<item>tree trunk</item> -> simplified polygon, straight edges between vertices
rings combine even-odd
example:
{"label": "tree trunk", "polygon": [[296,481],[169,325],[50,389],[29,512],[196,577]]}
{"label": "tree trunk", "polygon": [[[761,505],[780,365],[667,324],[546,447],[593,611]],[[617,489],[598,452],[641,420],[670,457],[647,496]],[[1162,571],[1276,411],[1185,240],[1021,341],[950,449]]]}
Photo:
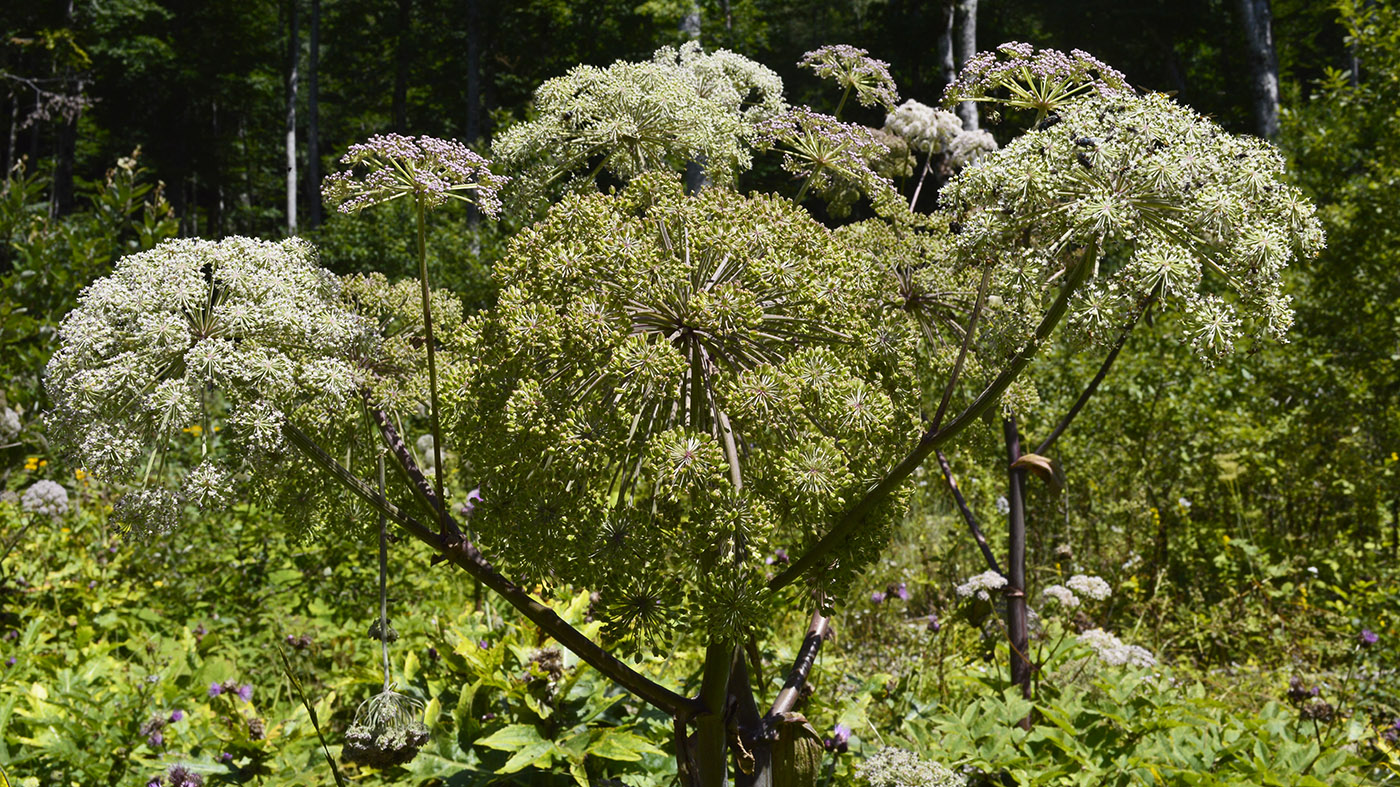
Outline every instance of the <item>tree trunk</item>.
{"label": "tree trunk", "polygon": [[698,2],[692,2],[680,23],[680,32],[690,39],[699,42],[701,38],[702,26],[702,19],[700,6]]}
{"label": "tree trunk", "polygon": [[[1010,648],[1011,682],[1022,687],[1023,696],[1030,698],[1031,665],[1028,660],[1028,620],[1025,594],[1026,536],[1024,491],[1026,470],[1011,468],[1009,472],[1009,545],[1007,585],[1006,589],[1008,634]],[[1015,417],[1004,420],[1004,431],[1009,466],[1022,457],[1019,434]],[[1029,716],[1020,723],[1029,730]]]}
{"label": "tree trunk", "polygon": [[55,217],[64,216],[72,212],[74,205],[74,159],[75,153],[77,116],[67,120],[59,116],[55,137],[55,159],[53,193],[53,213]]}
{"label": "tree trunk", "polygon": [[406,114],[409,47],[413,45],[411,38],[412,0],[399,0],[398,5],[395,77],[392,99],[392,110],[394,129],[399,134],[406,133],[407,123]]}
{"label": "tree trunk", "polygon": [[319,142],[318,114],[319,32],[319,16],[320,0],[311,0],[311,6],[308,75],[307,177],[309,202],[309,226],[314,229],[319,226],[322,220],[322,201],[320,197]]}
{"label": "tree trunk", "polygon": [[[955,26],[957,30],[955,41],[956,66],[960,70],[977,53],[976,33],[978,0],[956,0]],[[965,130],[975,130],[979,128],[979,117],[976,103],[969,101],[958,104],[957,113],[962,121]]]}
{"label": "tree trunk", "polygon": [[1244,31],[1250,84],[1253,95],[1253,111],[1256,133],[1261,137],[1274,138],[1279,130],[1279,101],[1278,68],[1271,27],[1272,17],[1268,0],[1237,0],[1237,6]]}
{"label": "tree trunk", "polygon": [[481,123],[482,112],[481,101],[481,0],[466,0],[466,97],[467,105],[466,110],[465,141],[469,144],[475,144],[483,134]]}
{"label": "tree trunk", "polygon": [[7,184],[12,176],[16,158],[16,147],[18,140],[18,116],[19,98],[18,94],[13,93],[9,95],[10,111],[10,121],[8,141],[6,151],[5,171],[4,176]]}
{"label": "tree trunk", "polygon": [[298,0],[291,0],[290,5],[287,80],[286,91],[286,227],[288,235],[295,235],[297,231],[297,177],[296,154],[296,111],[298,80],[299,41],[297,11]]}
{"label": "tree trunk", "polygon": [[935,57],[939,80],[945,88],[955,79],[957,70],[954,41],[955,0],[945,0],[938,5],[936,27],[938,34],[935,50]]}

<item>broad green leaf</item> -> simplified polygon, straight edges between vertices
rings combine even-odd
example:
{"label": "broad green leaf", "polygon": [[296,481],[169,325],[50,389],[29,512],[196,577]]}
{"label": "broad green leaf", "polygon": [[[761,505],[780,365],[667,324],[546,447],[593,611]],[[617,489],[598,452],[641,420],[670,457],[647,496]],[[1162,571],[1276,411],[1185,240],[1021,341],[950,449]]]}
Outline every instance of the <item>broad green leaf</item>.
{"label": "broad green leaf", "polygon": [[473,744],[497,750],[512,751],[541,743],[550,743],[542,738],[534,725],[514,724],[502,728],[486,738],[479,739]]}

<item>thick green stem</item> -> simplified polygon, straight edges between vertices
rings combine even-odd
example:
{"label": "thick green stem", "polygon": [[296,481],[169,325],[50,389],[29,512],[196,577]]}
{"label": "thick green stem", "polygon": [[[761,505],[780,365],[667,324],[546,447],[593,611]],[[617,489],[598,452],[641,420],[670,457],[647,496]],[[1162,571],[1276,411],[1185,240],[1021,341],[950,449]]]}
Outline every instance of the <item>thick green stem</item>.
{"label": "thick green stem", "polygon": [[877,505],[892,495],[899,485],[919,467],[927,457],[969,426],[993,405],[1029,363],[1066,313],[1071,298],[1088,276],[1097,257],[1097,248],[1091,245],[1084,253],[1080,260],[1073,264],[1058,296],[1046,313],[1031,339],[975,401],[943,428],[926,430],[915,448],[844,514],[834,527],[799,559],[768,583],[769,590],[778,590],[790,584],[839,546],[859,526]]}
{"label": "thick green stem", "polygon": [[443,470],[441,454],[442,441],[439,417],[440,410],[437,387],[437,374],[435,358],[435,345],[430,304],[430,292],[426,259],[426,228],[425,205],[420,194],[416,200],[417,246],[419,274],[429,374],[430,400],[430,420],[433,439],[434,467],[434,487],[438,500],[442,502],[440,527],[447,531],[446,499],[443,493]]}
{"label": "thick green stem", "polygon": [[725,716],[725,701],[728,691],[730,674],[735,656],[735,647],[727,643],[712,643],[707,648],[701,687],[698,699],[706,710],[694,720],[697,728],[693,750],[693,787],[723,787],[727,782],[728,763],[726,755],[728,731]]}
{"label": "thick green stem", "polygon": [[[391,683],[391,672],[388,645],[389,641],[388,632],[389,628],[387,610],[387,516],[381,511],[378,516],[379,536],[379,599],[380,605],[379,626],[384,674],[384,691],[389,691]],[[377,470],[378,490],[380,497],[384,497],[386,476],[383,455],[377,456]]]}

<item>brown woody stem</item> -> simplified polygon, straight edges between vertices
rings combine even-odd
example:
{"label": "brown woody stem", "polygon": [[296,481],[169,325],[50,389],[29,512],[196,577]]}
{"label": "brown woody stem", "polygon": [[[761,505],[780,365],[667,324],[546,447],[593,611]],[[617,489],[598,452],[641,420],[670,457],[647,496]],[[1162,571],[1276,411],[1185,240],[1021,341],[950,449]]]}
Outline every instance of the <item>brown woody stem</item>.
{"label": "brown woody stem", "polygon": [[[595,643],[563,619],[553,610],[501,575],[468,540],[448,537],[434,531],[381,496],[321,448],[312,438],[290,423],[285,423],[283,431],[290,443],[312,462],[376,510],[391,519],[410,535],[433,548],[446,560],[455,564],[502,597],[542,630],[591,666],[650,704],[684,721],[703,711],[703,705],[696,700],[684,697],[640,674]],[[452,520],[450,513],[443,512],[444,519]]]}

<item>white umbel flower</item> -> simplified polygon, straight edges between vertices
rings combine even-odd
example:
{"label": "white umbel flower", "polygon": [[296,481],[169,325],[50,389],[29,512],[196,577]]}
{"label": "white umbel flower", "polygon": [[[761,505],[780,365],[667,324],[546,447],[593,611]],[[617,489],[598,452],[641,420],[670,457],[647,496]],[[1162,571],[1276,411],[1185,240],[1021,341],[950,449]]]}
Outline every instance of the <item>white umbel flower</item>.
{"label": "white umbel flower", "polygon": [[57,518],[67,513],[69,507],[68,502],[68,492],[61,484],[48,480],[40,480],[31,485],[23,494],[20,500],[22,509],[29,512]]}
{"label": "white umbel flower", "polygon": [[953,113],[928,106],[910,98],[886,116],[884,130],[899,136],[907,141],[911,149],[927,154],[943,153],[954,139],[963,132],[960,119]]}
{"label": "white umbel flower", "polygon": [[1067,609],[1071,609],[1080,606],[1080,601],[1073,591],[1062,585],[1056,584],[1045,588],[1042,593],[1046,598],[1054,600]]}
{"label": "white umbel flower", "polygon": [[12,440],[17,437],[23,427],[18,413],[13,408],[5,407],[0,412],[0,442],[6,442]]}
{"label": "white umbel flower", "polygon": [[[125,515],[155,517],[151,522],[133,523],[137,531],[164,532],[185,503],[214,506],[227,500],[233,475],[209,460],[183,479],[170,479],[165,457],[169,449],[192,436],[203,441],[202,454],[217,450],[212,432],[228,426],[218,441],[245,459],[279,452],[284,411],[310,426],[331,420],[366,384],[358,357],[375,342],[370,323],[341,304],[339,280],[316,264],[314,248],[298,238],[275,243],[234,236],[218,242],[193,239],[174,240],[119,260],[112,274],[89,285],[59,328],[60,345],[46,369],[46,385],[55,405],[49,423],[51,434],[71,449],[86,470],[111,482],[133,482],[145,491],[120,509]],[[159,484],[170,484],[169,496],[153,491]]]}
{"label": "white umbel flower", "polygon": [[1079,634],[1077,639],[1094,650],[1101,661],[1110,666],[1129,666],[1149,668],[1157,665],[1157,660],[1153,654],[1145,648],[1124,643],[1116,636],[1099,628],[1094,628]]}
{"label": "white umbel flower", "polygon": [[1109,598],[1112,593],[1111,587],[1106,581],[1099,577],[1090,575],[1073,575],[1065,583],[1070,590],[1094,600],[1099,601]]}
{"label": "white umbel flower", "polygon": [[983,600],[990,600],[989,591],[996,590],[1005,587],[1007,582],[1006,578],[996,571],[990,570],[967,579],[963,584],[956,587],[956,592],[960,597],[968,598],[974,595]]}

